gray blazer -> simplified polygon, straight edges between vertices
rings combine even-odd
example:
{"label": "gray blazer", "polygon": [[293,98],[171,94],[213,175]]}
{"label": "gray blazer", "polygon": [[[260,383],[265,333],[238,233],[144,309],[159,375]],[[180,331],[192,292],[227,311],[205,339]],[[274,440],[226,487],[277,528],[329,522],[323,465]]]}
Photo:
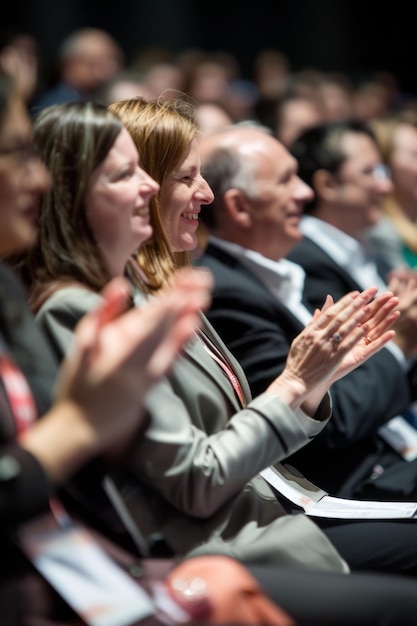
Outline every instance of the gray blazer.
{"label": "gray blazer", "polygon": [[[137,436],[125,465],[136,480],[136,488],[127,489],[122,480],[122,489],[126,503],[145,537],[160,532],[176,554],[224,553],[248,563],[262,561],[284,566],[316,570],[349,571],[346,564],[318,526],[304,514],[288,514],[276,497],[272,489],[258,474],[263,469],[282,460],[305,444],[326,425],[330,412],[329,398],[325,399],[320,410],[326,415],[322,420],[309,418],[301,411],[294,412],[272,394],[264,393],[252,401],[247,381],[242,370],[207,320],[203,317],[203,330],[225,355],[239,379],[247,400],[246,408],[241,407],[230,382],[197,339],[190,341],[177,361],[171,373],[147,395],[146,405],[149,416],[148,428]],[[40,309],[36,319],[48,336],[58,356],[62,358],[70,346],[74,327],[82,315],[98,303],[100,296],[78,287],[69,287],[56,292]],[[146,301],[143,294],[136,294],[136,304],[140,306]]]}

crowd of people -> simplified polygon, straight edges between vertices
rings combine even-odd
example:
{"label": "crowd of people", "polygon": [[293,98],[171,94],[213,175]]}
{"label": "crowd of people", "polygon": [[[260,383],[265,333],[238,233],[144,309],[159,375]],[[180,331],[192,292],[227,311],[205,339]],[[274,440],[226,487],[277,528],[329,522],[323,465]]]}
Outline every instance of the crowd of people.
{"label": "crowd of people", "polygon": [[[407,442],[417,395],[417,240],[417,123],[412,99],[403,99],[391,76],[379,73],[355,88],[342,73],[292,72],[288,59],[277,50],[259,52],[252,80],[244,80],[232,55],[191,50],[175,57],[141,56],[127,66],[120,45],[107,32],[87,27],[72,34],[60,47],[58,81],[42,90],[37,80],[36,54],[21,37],[11,38],[0,52],[0,520],[3,559],[0,569],[0,612],[3,624],[78,626],[176,624],[308,626],[404,626],[415,624],[417,611],[417,455],[411,455]],[[270,479],[266,469],[299,492],[301,502],[317,491],[363,503],[365,515],[313,517]],[[409,515],[372,515],[371,501],[409,504]]]}

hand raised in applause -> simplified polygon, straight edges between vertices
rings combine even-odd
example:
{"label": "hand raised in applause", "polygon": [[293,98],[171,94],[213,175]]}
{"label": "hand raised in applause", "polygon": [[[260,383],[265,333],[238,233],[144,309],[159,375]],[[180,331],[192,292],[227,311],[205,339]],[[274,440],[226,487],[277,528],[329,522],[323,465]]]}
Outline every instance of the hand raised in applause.
{"label": "hand raised in applause", "polygon": [[353,370],[383,347],[396,333],[389,329],[398,318],[399,313],[395,310],[398,304],[398,298],[388,291],[375,299],[376,288],[372,287],[361,293],[355,292],[348,294],[335,303],[329,295],[322,309],[316,311],[311,321],[292,343],[284,371],[270,386],[268,390],[277,393],[293,408],[300,406],[310,395],[312,407],[316,407],[331,384]]}

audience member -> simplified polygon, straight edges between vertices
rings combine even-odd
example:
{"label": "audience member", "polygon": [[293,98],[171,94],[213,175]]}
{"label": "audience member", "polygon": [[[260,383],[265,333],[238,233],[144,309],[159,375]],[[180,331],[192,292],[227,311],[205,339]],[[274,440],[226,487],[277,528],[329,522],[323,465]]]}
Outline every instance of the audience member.
{"label": "audience member", "polygon": [[69,101],[82,101],[87,99],[103,84],[118,73],[124,67],[124,56],[121,47],[107,31],[96,28],[82,28],[73,32],[63,41],[58,54],[58,80],[53,86],[37,96],[32,103],[32,113],[35,114],[45,107],[58,103]]}
{"label": "audience member", "polygon": [[316,89],[316,95],[319,101],[324,121],[328,122],[346,119],[351,117],[353,113],[353,86],[349,78],[345,73],[339,72],[324,72],[317,84]]}
{"label": "audience member", "polygon": [[384,163],[390,170],[393,184],[392,191],[384,202],[382,219],[368,231],[368,240],[372,245],[385,259],[391,268],[406,267],[417,268],[417,118],[417,114],[410,111],[404,112],[384,118],[372,120],[370,123],[375,134]]}
{"label": "audience member", "polygon": [[144,76],[137,72],[130,70],[122,70],[99,87],[91,96],[91,100],[106,106],[121,99],[139,97],[150,97],[151,93],[146,84]]}
{"label": "audience member", "polygon": [[360,285],[375,285],[385,291],[389,268],[383,257],[375,256],[364,240],[364,233],[381,219],[383,201],[393,188],[388,171],[381,161],[381,156],[373,134],[368,126],[357,120],[346,120],[321,125],[306,131],[294,143],[290,150],[298,162],[300,177],[314,190],[314,196],[305,204],[301,228],[304,238],[290,251],[289,258],[304,267],[307,273],[304,285],[304,298],[312,309],[321,304],[327,293],[337,298]]}
{"label": "audience member", "polygon": [[[204,159],[203,171],[215,195],[214,204],[201,214],[213,236],[198,264],[209,267],[214,272],[215,284],[209,318],[245,371],[254,394],[259,393],[281,370],[293,338],[311,318],[311,309],[305,306],[303,298],[304,272],[300,266],[285,259],[302,238],[300,222],[304,205],[313,200],[313,190],[297,176],[297,162],[278,141],[256,129],[234,128],[208,137],[200,143]],[[385,447],[376,434],[380,426],[409,406],[411,390],[404,364],[394,352],[385,348],[332,386],[333,418],[313,442],[290,457],[290,462],[322,488],[334,495],[372,499],[415,499],[417,483],[417,464],[406,462]],[[367,334],[367,340],[372,346],[372,335]]]}
{"label": "audience member", "polygon": [[[121,493],[145,536],[162,534],[176,552],[194,554],[211,552],[236,554],[246,562],[267,562],[276,566],[267,578],[268,590],[276,601],[281,594],[291,615],[311,623],[332,624],[340,611],[342,621],[347,610],[352,620],[352,592],[361,589],[356,576],[340,576],[347,582],[340,586],[338,573],[347,569],[334,547],[339,545],[355,569],[375,569],[413,574],[416,566],[411,547],[414,524],[384,522],[376,527],[372,524],[325,524],[324,532],[304,515],[287,515],[269,487],[257,473],[268,464],[283,458],[293,446],[299,447],[328,421],[328,395],[321,399],[330,382],[378,351],[393,334],[386,330],[398,314],[391,312],[397,301],[387,294],[371,302],[373,288],[361,295],[349,296],[335,306],[329,300],[325,308],[294,342],[283,374],[258,398],[251,400],[247,384],[237,363],[204,319],[202,333],[186,346],[183,357],[165,383],[146,397],[150,423],[140,439],[132,441],[132,453],[124,456],[128,470]],[[39,292],[56,285],[57,277],[78,281],[75,287],[64,286],[47,298],[37,315],[62,355],[71,344],[68,332],[91,305],[98,287],[82,287],[83,278],[77,268],[77,241],[53,234],[72,227],[76,215],[78,237],[84,231],[89,263],[78,264],[85,273],[95,261],[107,272],[122,272],[122,249],[127,264],[131,258],[115,227],[110,238],[102,238],[100,215],[112,208],[119,221],[138,227],[119,212],[124,193],[105,180],[118,164],[114,146],[96,167],[97,143],[83,141],[92,123],[91,115],[81,116],[86,106],[72,104],[46,110],[35,122],[35,142],[47,163],[67,175],[55,178],[54,202],[44,201],[41,210],[39,246],[29,265]],[[153,264],[146,264],[144,289],[157,291],[162,283],[171,282],[178,255],[195,245],[195,229],[191,218],[213,195],[200,175],[196,136],[198,129],[184,101],[152,101],[149,105],[137,99],[109,107],[127,121],[141,151],[141,160],[158,173],[163,188],[150,213],[155,236],[140,248]],[[61,133],[71,121],[74,133],[67,152],[62,156],[71,167],[62,168],[55,157],[62,148]],[[327,594],[333,579],[338,606],[314,602],[319,578]],[[78,184],[68,197],[65,176],[72,176],[74,168],[89,180],[80,198]],[[235,388],[206,350],[211,346],[234,372]],[[366,602],[370,606],[355,617],[361,622],[370,609],[376,621],[382,613],[379,604]],[[280,575],[298,587],[304,599],[301,607],[298,594],[288,593],[289,585],[280,586]],[[380,593],[379,580],[367,577],[370,594]],[[339,344],[329,340],[337,328],[344,337]],[[162,220],[165,203],[169,203],[172,220]],[[363,338],[366,333],[372,333],[373,343],[368,345]],[[135,479],[135,490],[128,489],[128,476]],[[80,159],[79,149],[89,152],[85,159]],[[145,297],[137,292],[135,298],[139,305]],[[324,570],[332,570],[335,575],[321,577]],[[362,544],[359,553],[348,547]],[[170,224],[166,236],[161,223]],[[389,556],[380,552],[389,545]],[[139,479],[146,488],[139,491]],[[156,144],[166,160],[160,158]],[[51,241],[61,240],[57,248]],[[76,109],[78,124],[73,124]]]}
{"label": "audience member", "polygon": [[233,124],[234,120],[227,110],[219,103],[214,103],[207,102],[195,105],[195,116],[201,137]]}
{"label": "audience member", "polygon": [[[103,293],[100,306],[84,318],[75,333],[72,351],[63,363],[58,380],[56,361],[28,310],[22,287],[3,262],[0,269],[0,432],[0,497],[1,525],[0,609],[2,625],[35,624],[80,625],[84,623],[54,590],[56,581],[53,576],[46,582],[31,563],[22,540],[22,531],[31,540],[34,530],[32,520],[42,532],[44,516],[57,509],[60,488],[77,469],[118,443],[124,443],[144,421],[142,405],[145,392],[167,371],[198,322],[197,312],[208,298],[208,281],[186,273],[170,293],[144,311],[134,309],[121,316],[128,299],[127,285],[119,279],[108,285]],[[2,258],[21,251],[32,245],[36,237],[36,218],[38,201],[51,182],[44,166],[32,150],[29,119],[21,93],[8,76],[0,73],[0,254]],[[77,561],[77,544],[72,547],[74,568],[83,561]],[[55,541],[59,541],[59,526],[55,525]],[[125,572],[119,569],[115,575],[124,578]],[[44,554],[40,540],[37,549]],[[51,403],[53,386],[55,402]],[[85,580],[80,578],[80,590]]]}
{"label": "audience member", "polygon": [[3,32],[0,37],[0,70],[12,78],[19,93],[28,106],[35,93],[38,83],[39,55],[38,44],[35,37],[23,31],[16,31],[12,30]]}
{"label": "audience member", "polygon": [[323,116],[316,100],[302,96],[288,94],[277,103],[276,112],[275,136],[288,148],[299,135],[305,130],[317,125],[323,120]]}

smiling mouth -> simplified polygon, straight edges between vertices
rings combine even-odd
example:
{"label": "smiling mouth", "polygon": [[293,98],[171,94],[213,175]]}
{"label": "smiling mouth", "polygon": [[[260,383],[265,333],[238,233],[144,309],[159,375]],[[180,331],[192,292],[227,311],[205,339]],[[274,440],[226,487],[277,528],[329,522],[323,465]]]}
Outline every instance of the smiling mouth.
{"label": "smiling mouth", "polygon": [[149,215],[149,207],[147,206],[144,207],[136,209],[133,213],[133,216],[145,217]]}
{"label": "smiling mouth", "polygon": [[183,218],[194,221],[198,221],[199,218],[198,213],[185,213],[185,212],[180,215],[183,217]]}

